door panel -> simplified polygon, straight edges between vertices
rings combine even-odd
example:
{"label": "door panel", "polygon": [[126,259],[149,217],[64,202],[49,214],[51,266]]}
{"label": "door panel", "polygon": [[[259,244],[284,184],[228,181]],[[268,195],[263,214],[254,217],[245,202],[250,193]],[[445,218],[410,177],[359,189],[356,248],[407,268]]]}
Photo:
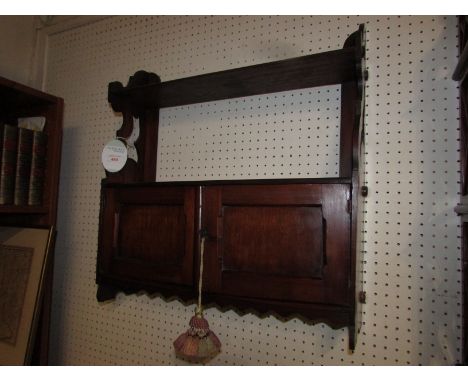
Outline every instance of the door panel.
{"label": "door panel", "polygon": [[[222,271],[243,272],[249,272],[263,275],[320,278],[323,265],[323,217],[320,207],[268,206],[224,206],[222,213],[222,250],[223,266]],[[296,245],[291,246],[291,237],[296,241]]]}
{"label": "door panel", "polygon": [[110,187],[103,190],[106,196],[103,218],[104,223],[100,248],[101,254],[99,258],[98,270],[113,277],[140,282],[171,282],[190,286],[193,282],[193,261],[195,221],[195,189],[191,187],[161,187],[115,188]]}
{"label": "door panel", "polygon": [[120,208],[118,227],[118,236],[116,237],[119,242],[116,251],[115,256],[134,260],[144,262],[148,265],[163,264],[173,266],[177,266],[184,254],[185,232],[185,220],[184,205],[154,205],[124,204]]}
{"label": "door panel", "polygon": [[206,290],[210,292],[297,302],[348,304],[350,268],[350,216],[348,209],[350,186],[346,184],[307,184],[303,185],[288,185],[230,186],[208,187],[203,189],[203,210],[205,214],[202,221],[212,240],[207,240],[205,264],[208,270],[205,280]]}

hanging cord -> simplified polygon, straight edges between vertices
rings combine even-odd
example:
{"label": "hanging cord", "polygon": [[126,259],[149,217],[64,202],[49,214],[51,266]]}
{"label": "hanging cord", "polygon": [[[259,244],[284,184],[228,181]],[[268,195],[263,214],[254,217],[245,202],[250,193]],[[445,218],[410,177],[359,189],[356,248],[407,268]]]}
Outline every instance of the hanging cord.
{"label": "hanging cord", "polygon": [[198,305],[196,309],[196,315],[198,316],[202,316],[203,311],[202,306],[202,284],[203,274],[204,254],[204,250],[205,244],[206,234],[202,232],[202,234],[200,246],[200,266],[199,273],[198,294]]}

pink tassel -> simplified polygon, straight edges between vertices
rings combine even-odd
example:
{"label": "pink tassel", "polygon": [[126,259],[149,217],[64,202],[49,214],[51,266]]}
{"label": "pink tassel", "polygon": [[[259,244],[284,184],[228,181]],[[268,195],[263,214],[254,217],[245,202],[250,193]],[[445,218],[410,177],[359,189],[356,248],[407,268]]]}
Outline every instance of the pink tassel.
{"label": "pink tassel", "polygon": [[184,333],[179,336],[174,342],[174,346],[176,354],[178,357],[190,362],[206,362],[218,354],[221,348],[221,343],[217,337],[209,328],[208,322],[206,320],[202,315],[196,315],[191,318],[189,325],[191,327]]}

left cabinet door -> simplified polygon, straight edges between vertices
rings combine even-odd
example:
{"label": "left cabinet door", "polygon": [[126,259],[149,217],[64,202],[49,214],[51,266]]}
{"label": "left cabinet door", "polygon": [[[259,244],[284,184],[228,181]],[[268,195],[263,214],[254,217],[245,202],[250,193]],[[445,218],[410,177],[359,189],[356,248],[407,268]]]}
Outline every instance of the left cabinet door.
{"label": "left cabinet door", "polygon": [[193,259],[196,221],[195,214],[196,192],[195,187],[176,186],[120,186],[104,184],[102,188],[102,199],[97,271],[97,277],[124,282],[131,286],[147,289],[160,283],[169,283],[187,286],[191,286],[193,282]]}

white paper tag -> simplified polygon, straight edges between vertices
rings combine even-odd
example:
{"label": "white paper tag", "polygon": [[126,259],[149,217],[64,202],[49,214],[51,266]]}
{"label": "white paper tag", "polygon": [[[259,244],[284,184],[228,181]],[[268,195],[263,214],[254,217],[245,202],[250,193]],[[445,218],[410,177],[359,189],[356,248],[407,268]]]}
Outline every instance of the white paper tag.
{"label": "white paper tag", "polygon": [[127,160],[128,154],[126,146],[122,141],[117,139],[113,139],[106,144],[102,152],[102,163],[105,169],[109,172],[117,172],[121,170],[124,166]]}
{"label": "white paper tag", "polygon": [[139,123],[139,119],[135,118],[133,118],[133,129],[131,134],[130,135],[126,140],[127,144],[128,155],[128,159],[132,159],[136,162],[138,162],[138,154],[135,145],[135,143],[139,136],[140,130]]}

